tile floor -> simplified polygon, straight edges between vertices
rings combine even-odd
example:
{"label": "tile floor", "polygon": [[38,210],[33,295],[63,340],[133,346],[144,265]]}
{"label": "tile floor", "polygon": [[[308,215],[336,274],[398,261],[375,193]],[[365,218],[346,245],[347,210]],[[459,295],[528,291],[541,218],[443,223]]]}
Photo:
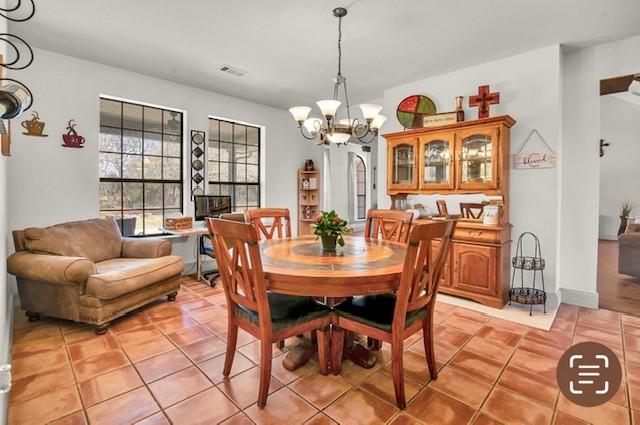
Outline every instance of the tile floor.
{"label": "tile floor", "polygon": [[[216,424],[335,424],[498,424],[640,424],[640,318],[603,310],[588,310],[562,304],[551,332],[535,329],[443,303],[437,305],[436,351],[440,379],[430,382],[425,365],[422,340],[417,336],[408,340],[405,354],[407,407],[403,412],[395,407],[388,348],[379,352],[379,363],[367,371],[347,361],[340,376],[321,376],[315,360],[291,374],[281,366],[281,351],[274,347],[273,374],[270,397],[264,410],[256,408],[258,377],[258,342],[242,332],[230,380],[221,376],[226,334],[225,300],[222,291],[186,279],[175,304],[160,301],[117,321],[106,335],[96,336],[90,327],[54,320],[28,323],[21,312],[16,312],[13,353],[14,385],[10,395],[9,424]],[[559,394],[554,378],[557,358],[573,343],[588,340],[604,342],[618,354],[624,365],[624,384],[611,402],[589,409],[571,404]],[[298,338],[287,340],[287,348],[299,342]]]}

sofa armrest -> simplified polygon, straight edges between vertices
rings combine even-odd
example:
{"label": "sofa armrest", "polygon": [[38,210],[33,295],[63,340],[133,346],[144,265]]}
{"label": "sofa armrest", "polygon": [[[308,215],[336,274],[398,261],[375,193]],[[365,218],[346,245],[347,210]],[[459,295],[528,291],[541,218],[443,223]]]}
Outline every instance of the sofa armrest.
{"label": "sofa armrest", "polygon": [[626,230],[626,233],[636,233],[640,232],[640,223],[635,223],[631,222],[633,223],[628,223]]}
{"label": "sofa armrest", "polygon": [[32,280],[41,281],[65,285],[75,285],[84,286],[89,277],[97,273],[96,265],[89,259],[82,257],[73,257],[32,253],[27,251],[20,251],[11,255],[7,261],[7,265],[9,273],[21,278]]}
{"label": "sofa armrest", "polygon": [[171,255],[172,250],[172,246],[170,242],[164,239],[154,239],[132,238],[123,238],[122,252],[121,256],[124,258],[156,258]]}

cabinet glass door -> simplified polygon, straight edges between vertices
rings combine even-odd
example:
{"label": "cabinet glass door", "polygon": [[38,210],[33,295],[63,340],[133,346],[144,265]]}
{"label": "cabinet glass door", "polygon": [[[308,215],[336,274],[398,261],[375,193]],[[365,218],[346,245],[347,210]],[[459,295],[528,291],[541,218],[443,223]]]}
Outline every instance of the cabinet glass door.
{"label": "cabinet glass door", "polygon": [[393,185],[404,186],[413,186],[415,183],[414,176],[416,155],[415,154],[415,146],[411,144],[407,144],[402,143],[393,147],[393,160],[392,181]]}
{"label": "cabinet glass door", "polygon": [[423,167],[421,171],[421,188],[425,189],[434,188],[452,188],[452,170],[451,155],[452,143],[445,139],[436,137],[422,143],[422,151]]}
{"label": "cabinet glass door", "polygon": [[495,149],[496,135],[489,133],[478,133],[462,137],[460,145],[460,187],[495,187],[495,180],[496,154]]}

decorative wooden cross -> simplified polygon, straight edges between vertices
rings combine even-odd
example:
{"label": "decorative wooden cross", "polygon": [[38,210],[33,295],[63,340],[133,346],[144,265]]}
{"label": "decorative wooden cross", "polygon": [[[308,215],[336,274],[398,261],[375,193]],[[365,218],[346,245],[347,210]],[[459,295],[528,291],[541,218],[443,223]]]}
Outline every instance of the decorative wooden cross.
{"label": "decorative wooden cross", "polygon": [[499,104],[500,98],[500,92],[490,93],[490,85],[485,85],[478,88],[478,94],[473,96],[469,96],[469,107],[478,107],[478,118],[489,118],[490,106],[492,104]]}

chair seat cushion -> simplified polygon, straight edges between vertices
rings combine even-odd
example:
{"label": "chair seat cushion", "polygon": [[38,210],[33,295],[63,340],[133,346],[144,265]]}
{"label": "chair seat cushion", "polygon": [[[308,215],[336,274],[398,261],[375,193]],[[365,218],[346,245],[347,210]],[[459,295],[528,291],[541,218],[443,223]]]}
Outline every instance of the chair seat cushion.
{"label": "chair seat cushion", "polygon": [[[385,294],[381,295],[356,296],[334,307],[336,313],[341,316],[390,332],[394,315],[396,300],[395,294]],[[426,310],[422,308],[407,313],[405,326],[409,326],[419,320],[423,319],[426,314]]]}
{"label": "chair seat cushion", "polygon": [[[293,296],[269,292],[267,295],[270,307],[273,330],[279,330],[301,324],[326,315],[331,313],[331,309],[324,305],[314,301],[311,297]],[[254,311],[238,305],[235,313],[258,326],[258,313]]]}
{"label": "chair seat cushion", "polygon": [[87,282],[85,291],[86,295],[102,299],[113,299],[170,278],[181,275],[184,265],[182,257],[176,256],[165,256],[163,257],[143,259],[121,258],[104,261],[96,264],[97,274],[90,276]]}

